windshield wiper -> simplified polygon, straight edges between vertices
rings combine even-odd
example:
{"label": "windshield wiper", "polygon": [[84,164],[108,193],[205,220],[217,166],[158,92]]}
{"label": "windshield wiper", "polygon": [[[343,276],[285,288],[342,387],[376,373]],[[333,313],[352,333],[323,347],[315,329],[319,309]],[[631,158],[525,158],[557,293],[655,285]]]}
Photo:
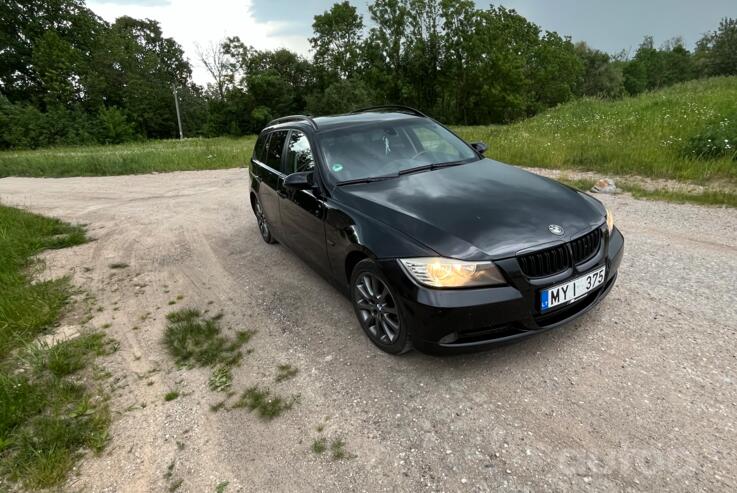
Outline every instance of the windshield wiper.
{"label": "windshield wiper", "polygon": [[371,177],[355,179],[338,182],[336,185],[340,186],[347,185],[357,184],[368,183],[376,182],[398,177],[400,174],[394,174],[390,175],[384,175],[375,177]]}
{"label": "windshield wiper", "polygon": [[460,165],[465,164],[470,161],[466,160],[460,161],[453,161],[449,162],[441,163],[430,164],[408,169],[398,171],[398,175],[402,175],[431,170]]}
{"label": "windshield wiper", "polygon": [[384,175],[380,176],[355,179],[343,181],[337,183],[338,186],[356,184],[370,183],[400,177],[398,176],[420,172],[428,170],[432,170],[454,166],[465,164],[472,161],[466,160],[462,160],[460,161],[455,161],[431,164],[421,166],[398,171],[398,173],[389,175]]}

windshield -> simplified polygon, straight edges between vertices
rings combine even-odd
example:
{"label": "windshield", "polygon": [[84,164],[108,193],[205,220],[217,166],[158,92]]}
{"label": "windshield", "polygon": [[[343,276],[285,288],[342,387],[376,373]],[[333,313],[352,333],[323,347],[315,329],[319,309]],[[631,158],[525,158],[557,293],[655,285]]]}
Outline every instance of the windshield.
{"label": "windshield", "polygon": [[472,149],[460,139],[438,124],[429,120],[412,119],[386,122],[380,122],[332,131],[321,136],[320,143],[329,170],[333,178],[340,182],[389,176],[395,176],[402,172],[420,167],[438,164],[475,161],[479,158]]}

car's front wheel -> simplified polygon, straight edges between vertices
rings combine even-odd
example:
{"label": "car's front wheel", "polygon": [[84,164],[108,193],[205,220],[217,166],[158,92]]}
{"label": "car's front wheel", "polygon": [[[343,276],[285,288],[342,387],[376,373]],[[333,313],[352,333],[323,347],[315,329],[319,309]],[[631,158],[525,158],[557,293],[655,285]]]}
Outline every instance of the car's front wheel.
{"label": "car's front wheel", "polygon": [[362,328],[371,341],[382,350],[391,354],[401,354],[409,351],[412,347],[408,328],[404,322],[401,307],[395,294],[389,282],[385,277],[376,263],[369,259],[364,259],[356,265],[351,276],[351,299],[354,309]]}

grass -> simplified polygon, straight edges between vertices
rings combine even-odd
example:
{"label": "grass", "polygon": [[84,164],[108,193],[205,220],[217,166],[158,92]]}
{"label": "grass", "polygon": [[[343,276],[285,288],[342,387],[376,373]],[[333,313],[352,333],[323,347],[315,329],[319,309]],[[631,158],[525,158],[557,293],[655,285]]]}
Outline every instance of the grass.
{"label": "grass", "polygon": [[204,318],[199,310],[192,309],[183,309],[167,314],[168,323],[164,337],[164,343],[168,351],[175,359],[178,365],[189,367],[197,366],[204,367],[213,367],[217,365],[232,366],[240,362],[242,355],[241,347],[250,340],[253,333],[249,331],[239,331],[234,338],[223,336],[219,321]]}
{"label": "grass", "polygon": [[332,458],[335,460],[340,460],[352,457],[345,449],[345,442],[341,439],[337,439],[333,440],[330,447],[331,449]]}
{"label": "grass", "polygon": [[277,374],[274,380],[278,383],[292,378],[296,376],[298,372],[298,368],[295,367],[289,364],[282,364],[277,367]]}
{"label": "grass", "polygon": [[689,193],[680,191],[664,190],[649,190],[632,183],[628,183],[624,185],[623,189],[631,193],[635,198],[647,200],[659,200],[678,203],[688,203],[702,205],[720,205],[737,208],[737,194],[723,191],[707,191],[700,193]]}
{"label": "grass", "polygon": [[52,345],[31,342],[39,335],[55,324],[71,295],[71,287],[65,279],[31,283],[31,274],[42,266],[31,258],[44,249],[66,247],[84,243],[85,235],[81,228],[12,208],[0,206],[0,332],[0,477],[25,489],[52,488],[63,482],[83,450],[100,451],[107,443],[110,414],[103,395],[89,386],[100,370],[91,364],[96,356],[114,351],[115,345],[101,333],[85,333],[76,338]]}
{"label": "grass", "polygon": [[[340,460],[353,458],[354,456],[347,451],[345,441],[340,438],[335,438],[330,444],[330,449],[332,460]],[[314,440],[311,446],[311,450],[316,454],[321,455],[328,449],[328,440],[324,437],[319,437]]]}
{"label": "grass", "polygon": [[248,388],[234,404],[231,408],[246,408],[255,413],[265,420],[271,420],[292,408],[294,404],[298,401],[298,397],[294,396],[287,398],[273,394],[269,389],[253,386]]}
{"label": "grass", "polygon": [[83,146],[51,148],[36,150],[8,151],[0,152],[0,178],[10,176],[45,177],[98,176],[123,175],[162,172],[231,168],[244,165],[250,158],[255,140],[255,135],[236,139],[223,137],[210,139],[197,138],[180,140],[164,140],[106,146]]}
{"label": "grass", "polygon": [[327,448],[327,442],[326,438],[322,437],[319,437],[313,441],[311,448],[314,453],[316,454],[320,454],[324,453]]}
{"label": "grass", "polygon": [[126,263],[122,262],[117,262],[115,263],[111,263],[109,266],[110,269],[116,270],[121,269],[125,269],[129,267],[130,266]]}
{"label": "grass", "polygon": [[31,283],[28,274],[28,269],[34,266],[32,256],[46,249],[57,249],[78,245],[87,241],[84,232],[81,228],[12,208],[0,205],[0,294],[0,360],[13,349],[31,340],[56,321],[62,308],[67,304],[71,293],[68,279],[63,279]]}
{"label": "grass", "polygon": [[26,362],[38,373],[46,371],[55,377],[59,378],[71,375],[87,367],[95,357],[110,354],[115,351],[116,344],[103,333],[94,332],[52,346],[42,343],[31,345],[27,350]]}
{"label": "grass", "polygon": [[212,391],[221,392],[226,392],[231,389],[233,378],[231,368],[228,366],[220,366],[214,370],[208,381],[208,386]]}
{"label": "grass", "polygon": [[703,183],[716,180],[737,184],[737,163],[733,156],[711,159],[696,159],[683,153],[689,140],[701,134],[709,127],[737,113],[737,77],[722,77],[688,82],[658,91],[616,101],[606,101],[590,98],[581,99],[549,110],[533,118],[508,126],[456,127],[456,131],[464,138],[470,141],[482,140],[489,144],[488,156],[501,161],[519,165],[563,169],[595,170],[605,174],[625,175],[630,174]]}
{"label": "grass", "polygon": [[179,391],[174,390],[167,392],[164,396],[164,400],[167,402],[172,401],[178,398],[180,395]]}

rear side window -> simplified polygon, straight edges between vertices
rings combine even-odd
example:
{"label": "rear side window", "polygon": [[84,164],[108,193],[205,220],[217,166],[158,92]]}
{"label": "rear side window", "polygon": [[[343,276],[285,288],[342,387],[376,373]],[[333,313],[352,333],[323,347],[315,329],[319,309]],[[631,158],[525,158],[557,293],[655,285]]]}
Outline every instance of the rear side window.
{"label": "rear side window", "polygon": [[254,148],[253,159],[262,163],[266,162],[265,161],[266,144],[268,135],[267,134],[263,134],[259,136],[259,137]]}
{"label": "rear side window", "polygon": [[290,136],[287,152],[287,168],[285,173],[290,174],[290,173],[311,171],[315,168],[315,163],[309,141],[306,135],[299,131],[293,130]]}
{"label": "rear side window", "polygon": [[282,158],[287,131],[275,131],[270,136],[265,164],[269,167],[282,172]]}

